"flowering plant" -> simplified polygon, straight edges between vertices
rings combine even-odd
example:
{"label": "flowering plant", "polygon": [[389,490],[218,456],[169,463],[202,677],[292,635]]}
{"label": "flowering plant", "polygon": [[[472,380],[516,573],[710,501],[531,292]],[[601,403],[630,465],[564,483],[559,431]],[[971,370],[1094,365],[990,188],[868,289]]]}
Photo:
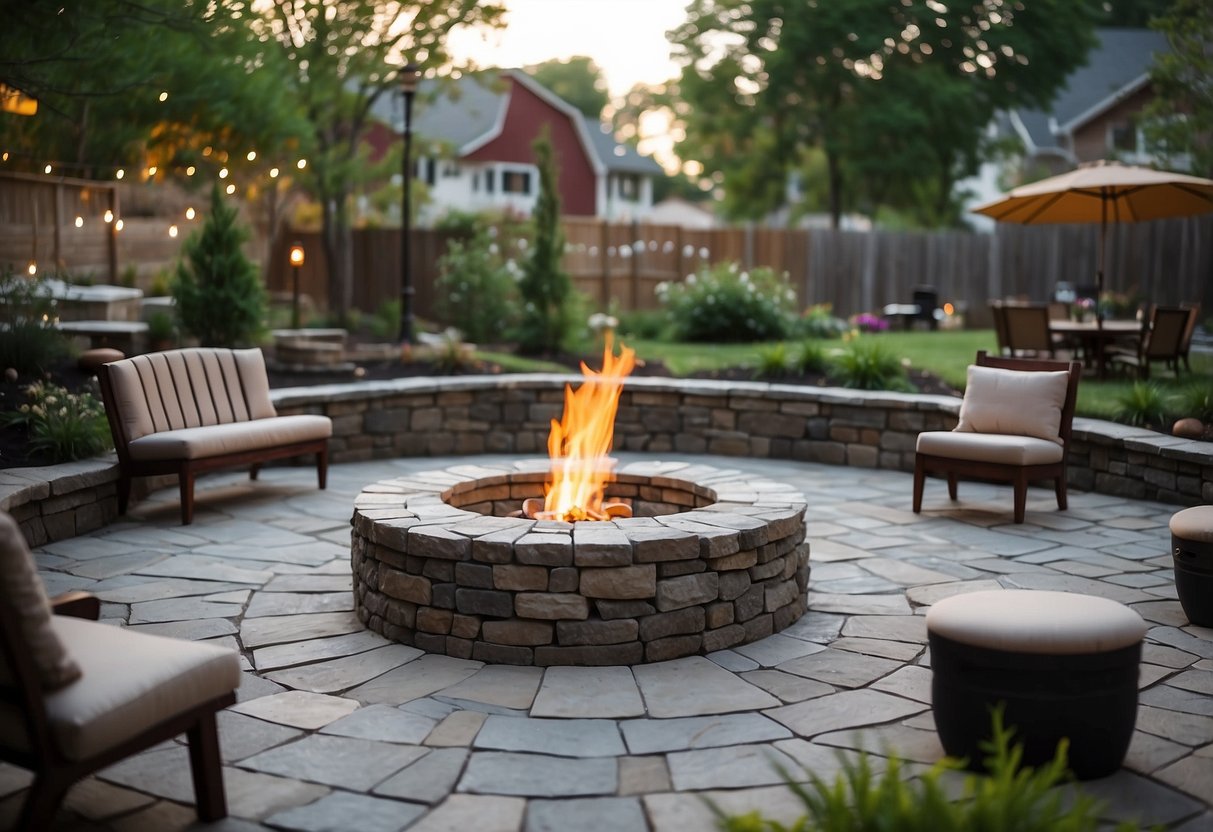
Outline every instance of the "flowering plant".
{"label": "flowering plant", "polygon": [[30,403],[22,404],[18,409],[0,415],[0,423],[25,427],[29,436],[28,448],[32,454],[48,457],[50,462],[55,463],[92,457],[112,448],[111,436],[102,403],[88,392],[74,394],[59,386],[37,381],[24,390]]}
{"label": "flowering plant", "polygon": [[853,316],[851,319],[852,326],[861,332],[881,332],[886,331],[889,327],[888,321],[878,316],[866,312]]}
{"label": "flowering plant", "polygon": [[687,341],[711,341],[750,342],[785,338],[791,330],[797,298],[785,274],[778,274],[770,268],[758,267],[744,272],[736,263],[726,263],[703,269],[697,274],[691,274],[681,283],[661,283],[656,288],[657,299],[668,312],[677,338]]}

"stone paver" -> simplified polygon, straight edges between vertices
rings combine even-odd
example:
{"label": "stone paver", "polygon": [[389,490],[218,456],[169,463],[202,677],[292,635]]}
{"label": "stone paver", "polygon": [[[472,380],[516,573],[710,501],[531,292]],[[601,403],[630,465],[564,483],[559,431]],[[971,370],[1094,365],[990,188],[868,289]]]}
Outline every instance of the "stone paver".
{"label": "stone paver", "polygon": [[[366,632],[351,611],[348,522],[353,501],[365,485],[421,473],[435,494],[450,485],[453,465],[479,477],[512,458],[478,457],[381,461],[331,467],[328,491],[318,492],[307,468],[270,467],[252,484],[239,471],[203,479],[196,524],[178,527],[175,489],[154,493],[117,524],[34,552],[50,590],[88,589],[101,596],[106,621],[172,637],[215,640],[243,650],[246,669],[236,705],[218,716],[230,818],[215,828],[236,831],[348,829],[437,832],[518,832],[582,828],[618,832],[671,832],[714,827],[705,796],[729,812],[760,808],[770,818],[790,824],[803,809],[770,765],[775,759],[800,780],[804,769],[830,780],[845,757],[868,751],[877,772],[891,752],[919,766],[943,754],[934,730],[923,613],[930,605],[958,593],[1009,587],[1049,588],[1100,595],[1129,604],[1148,621],[1136,731],[1123,769],[1110,777],[1076,786],[1106,802],[1107,821],[1135,818],[1178,832],[1213,829],[1213,630],[1190,626],[1174,596],[1167,521],[1176,507],[1071,491],[1069,512],[1055,511],[1049,490],[1030,490],[1028,524],[1008,523],[1009,492],[1002,486],[966,485],[959,504],[948,503],[936,481],[922,516],[909,512],[911,478],[903,473],[786,462],[672,456],[661,464],[640,456],[638,471],[675,476],[689,461],[740,472],[722,475],[718,489],[754,473],[808,497],[807,533],[811,556],[809,613],[774,636],[700,657],[632,667],[512,667],[420,653]],[[182,742],[166,743],[111,766],[70,791],[64,812],[89,830],[177,829],[194,822],[188,755]],[[29,776],[0,763],[0,825],[13,816]]]}

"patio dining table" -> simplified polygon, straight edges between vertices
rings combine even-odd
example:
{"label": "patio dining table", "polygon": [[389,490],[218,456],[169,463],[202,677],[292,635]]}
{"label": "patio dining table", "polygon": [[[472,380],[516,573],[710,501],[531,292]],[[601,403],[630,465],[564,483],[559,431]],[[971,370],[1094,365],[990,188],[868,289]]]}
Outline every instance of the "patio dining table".
{"label": "patio dining table", "polygon": [[1136,320],[1105,320],[1100,323],[1092,321],[1049,320],[1049,333],[1060,335],[1078,346],[1082,353],[1085,366],[1090,369],[1093,359],[1095,369],[1099,379],[1105,379],[1109,344],[1120,343],[1135,350],[1140,346],[1142,335],[1142,323]]}

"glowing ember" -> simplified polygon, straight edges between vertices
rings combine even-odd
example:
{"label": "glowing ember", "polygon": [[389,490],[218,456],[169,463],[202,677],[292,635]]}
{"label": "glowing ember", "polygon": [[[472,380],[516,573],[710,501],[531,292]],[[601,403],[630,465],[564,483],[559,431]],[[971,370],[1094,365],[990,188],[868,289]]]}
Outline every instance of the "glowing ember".
{"label": "glowing ember", "polygon": [[549,455],[552,461],[550,482],[545,485],[544,508],[538,512],[524,506],[524,513],[537,519],[578,520],[604,520],[618,516],[630,516],[630,507],[620,503],[604,503],[604,486],[613,479],[612,462],[608,456],[613,440],[614,423],[624,379],[635,366],[635,352],[622,344],[619,356],[613,354],[613,338],[607,333],[601,372],[593,372],[583,362],[581,368],[585,381],[576,391],[566,384],[564,413],[561,421],[552,420],[548,443]]}

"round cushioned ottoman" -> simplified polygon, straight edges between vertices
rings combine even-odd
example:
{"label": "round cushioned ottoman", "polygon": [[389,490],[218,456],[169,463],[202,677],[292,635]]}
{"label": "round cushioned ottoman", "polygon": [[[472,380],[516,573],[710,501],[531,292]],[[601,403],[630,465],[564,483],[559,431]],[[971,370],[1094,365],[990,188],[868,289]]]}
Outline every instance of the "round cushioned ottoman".
{"label": "round cushioned ottoman", "polygon": [[1139,658],[1146,626],[1138,614],[1117,602],[1097,597],[1050,591],[1005,590],[976,592],[943,599],[930,609],[926,618],[931,659],[933,712],[941,743],[950,757],[967,758],[970,769],[982,770],[986,753],[979,746],[991,736],[991,707],[1004,702],[1004,723],[1015,730],[1012,742],[1023,744],[1023,764],[1035,766],[1051,760],[1061,738],[1069,738],[1068,766],[1080,780],[1105,776],[1119,769],[1132,736],[1136,718]]}
{"label": "round cushioned ottoman", "polygon": [[81,353],[77,360],[78,367],[87,372],[96,374],[102,364],[123,360],[126,356],[120,350],[109,348],[94,348]]}
{"label": "round cushioned ottoman", "polygon": [[1180,602],[1186,616],[1192,624],[1213,628],[1213,506],[1206,505],[1189,508],[1175,513],[1169,523],[1171,535],[1176,587]]}

